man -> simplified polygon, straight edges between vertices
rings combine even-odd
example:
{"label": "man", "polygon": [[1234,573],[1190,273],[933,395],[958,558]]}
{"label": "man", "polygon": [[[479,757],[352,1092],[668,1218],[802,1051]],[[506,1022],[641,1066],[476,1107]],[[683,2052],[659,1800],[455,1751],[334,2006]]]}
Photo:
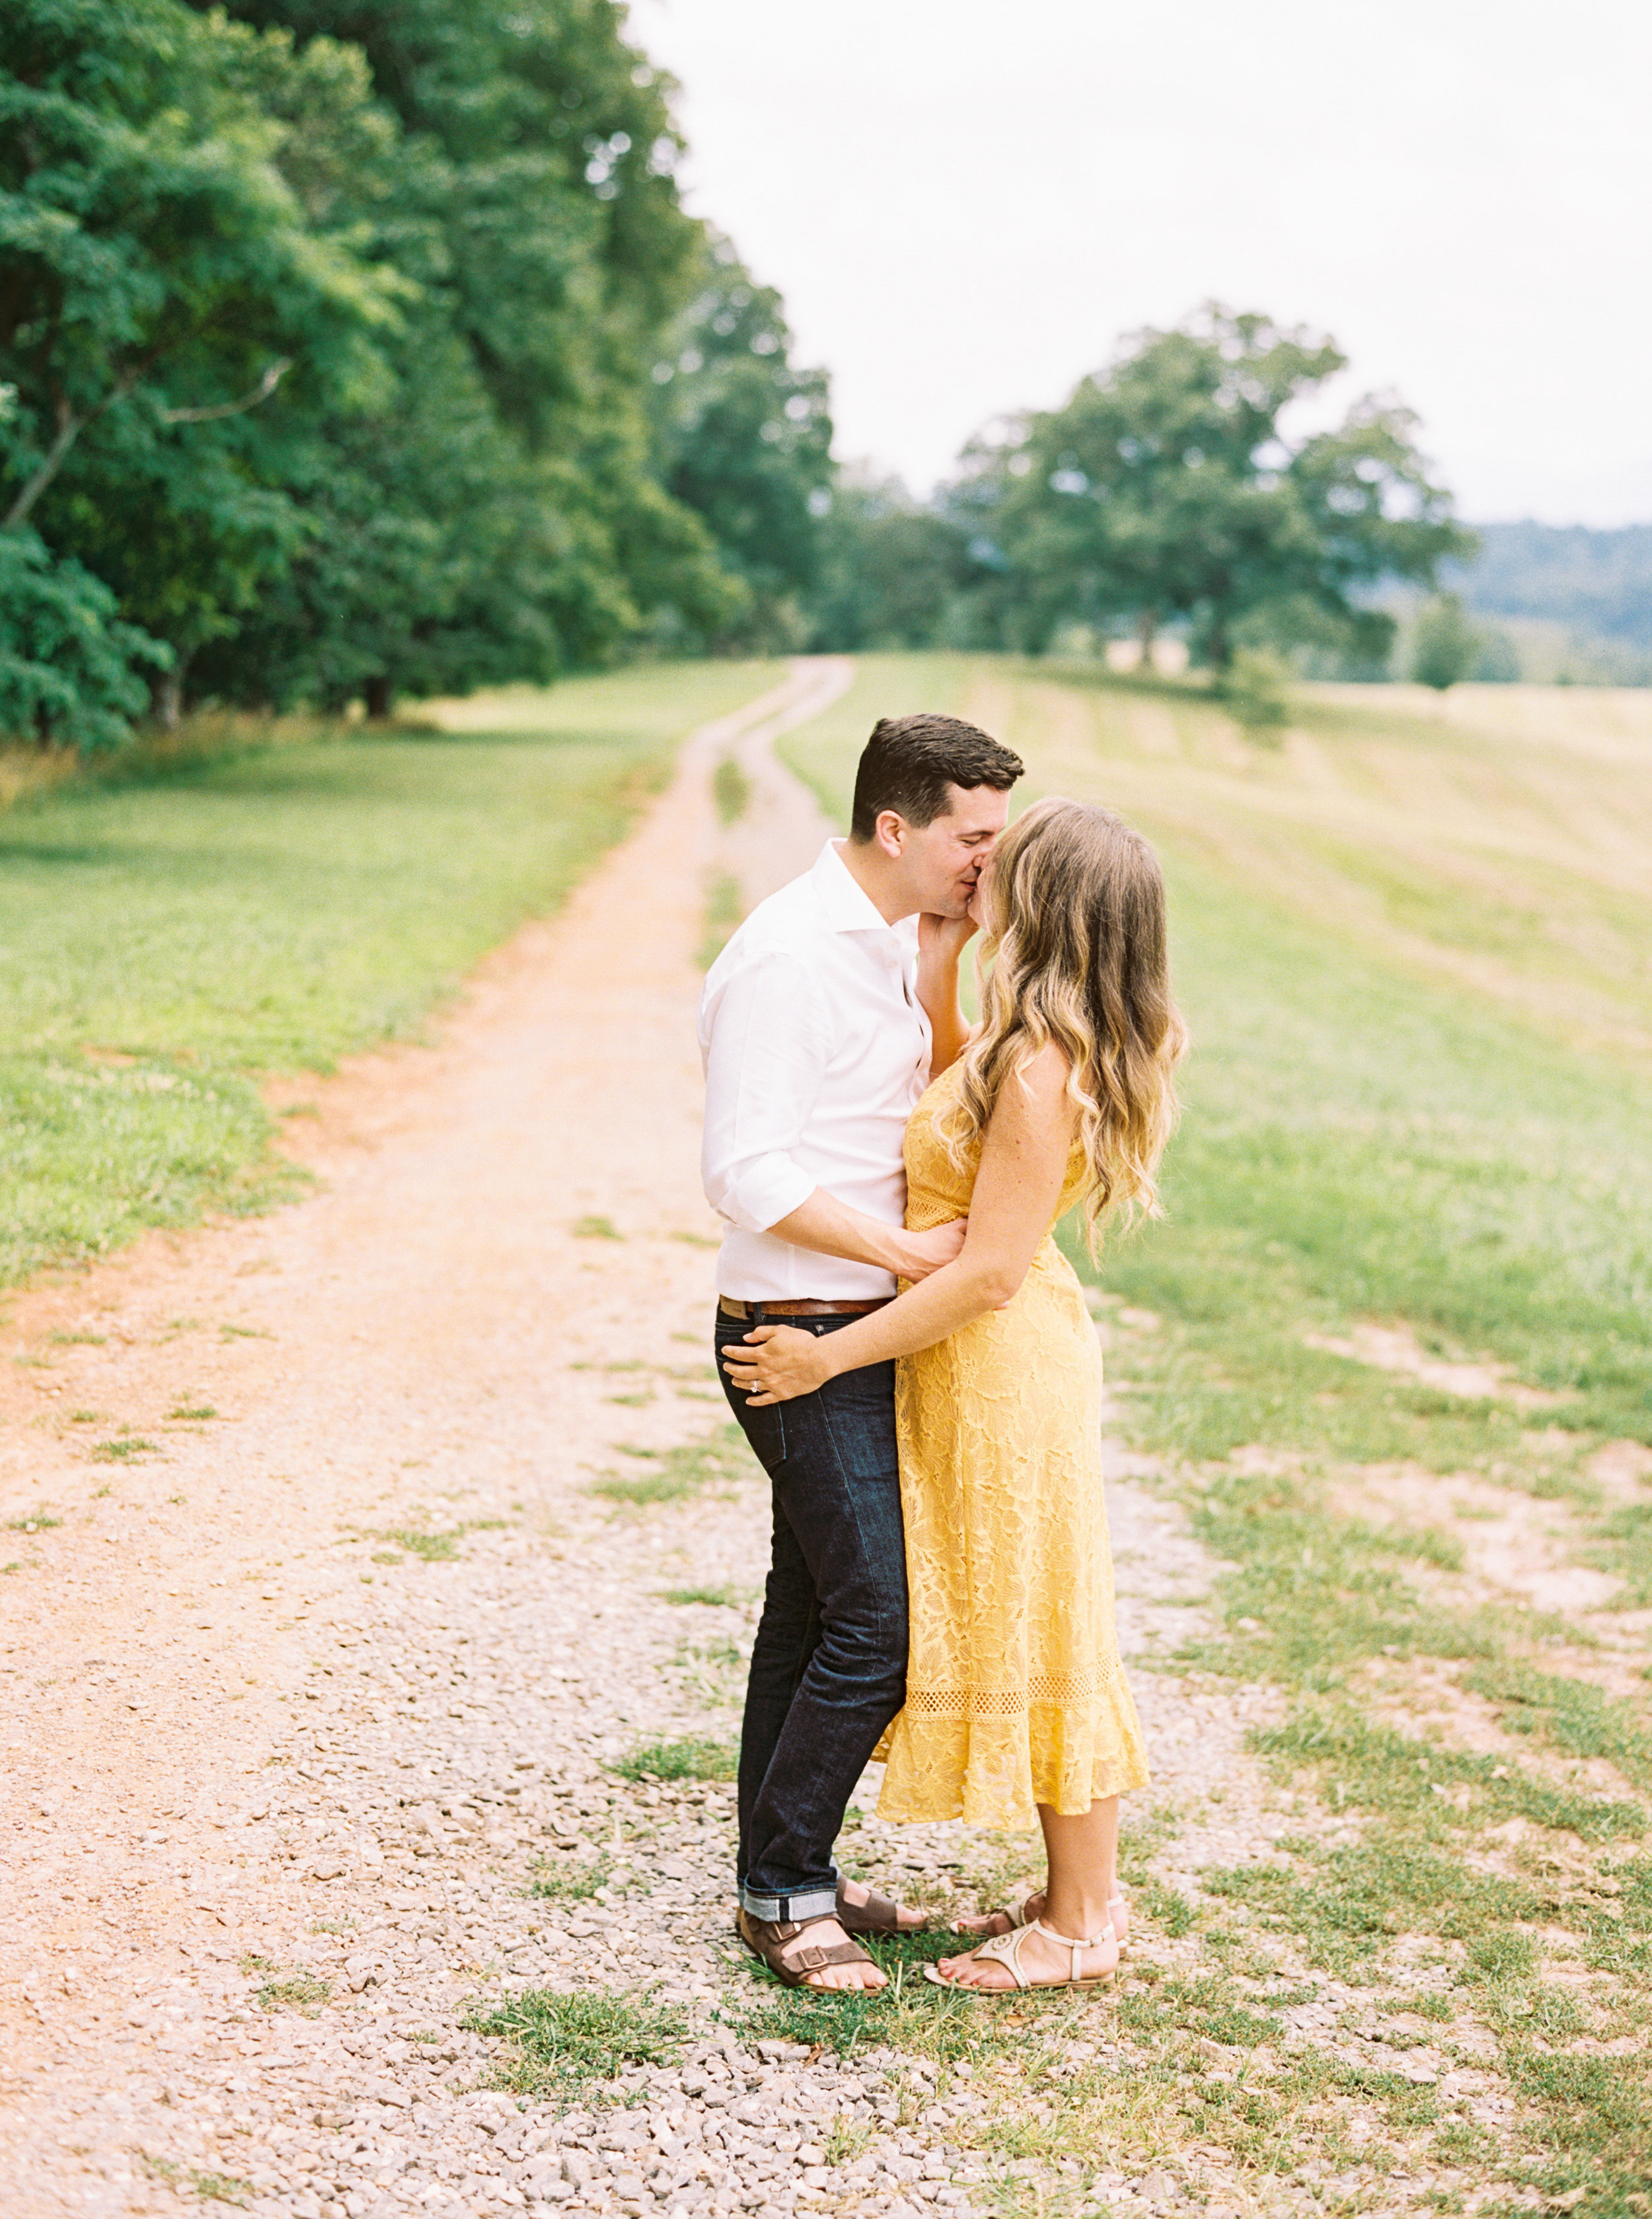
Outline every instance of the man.
{"label": "man", "polygon": [[[916,1280],[952,1259],[962,1245],[963,1225],[906,1233],[904,1128],[929,1077],[940,1028],[944,1064],[956,1047],[956,977],[973,889],[1007,818],[1009,791],[1024,767],[1011,751],[961,719],[927,713],[879,722],[858,765],[850,838],[827,843],[812,870],[760,904],[712,966],[700,1005],[699,1034],[708,1085],[702,1169],[708,1198],[727,1223],[717,1269],[717,1352],[778,1318],[811,1333],[831,1332],[894,1297],[897,1276]],[[917,1919],[836,1874],[832,1852],[849,1794],[904,1696],[907,1649],[906,1582],[893,1402],[893,1364],[858,1370],[786,1405],[752,1408],[722,1373],[731,1408],[773,1482],[773,1555],[750,1667],[739,1768],[738,1931],[788,1985],[875,1989],[885,1978],[848,1932],[909,1930]]]}

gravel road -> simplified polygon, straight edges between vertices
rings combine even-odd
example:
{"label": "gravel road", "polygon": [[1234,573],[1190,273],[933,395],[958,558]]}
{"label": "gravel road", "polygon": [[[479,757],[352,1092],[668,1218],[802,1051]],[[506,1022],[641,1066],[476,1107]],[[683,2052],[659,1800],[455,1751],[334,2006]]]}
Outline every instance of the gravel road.
{"label": "gravel road", "polygon": [[[694,965],[708,873],[736,867],[751,898],[808,864],[825,827],[767,744],[848,682],[846,665],[802,662],[779,691],[689,742],[669,792],[551,923],[530,926],[481,968],[433,1046],[363,1057],[334,1079],[286,1088],[295,1149],[319,1178],[312,1197],[273,1216],[164,1239],[13,1301],[0,1407],[0,1502],[12,1524],[0,1700],[9,1788],[0,1822],[0,2171],[6,2216],[167,2212],[220,2199],[295,2219],[491,2214],[536,2205],[587,2215],[866,2210],[900,2219],[981,2207],[991,2171],[966,2130],[981,2102],[968,2079],[873,2050],[835,2058],[737,2038],[720,2005],[751,1986],[729,1939],[732,1802],[721,1786],[623,1778],[614,1762],[653,1737],[734,1734],[739,1664],[766,1557],[766,1507],[755,1466],[713,1450],[724,1416],[708,1352],[712,1226],[699,1190]],[[692,2027],[686,2049],[565,2107],[491,2089],[500,2046],[467,2021],[525,1988],[632,1993],[647,1984]],[[1144,1671],[1137,1681],[1162,1787],[1187,1800],[1222,1782],[1222,1831],[1184,1831],[1178,1860],[1253,1854],[1278,1827],[1239,1749],[1249,1715]],[[1121,1476],[1114,1507],[1127,1645],[1183,1631],[1206,1573],[1170,1512]],[[868,1871],[942,1893],[960,1858],[959,1829],[885,1833],[866,1786],[851,1844]],[[723,832],[710,803],[710,770],[737,747],[755,786],[748,819]],[[1177,2199],[1177,2182],[1124,2172],[1112,2187],[1137,2210]],[[661,1482],[652,1506],[593,1494],[613,1474]]]}

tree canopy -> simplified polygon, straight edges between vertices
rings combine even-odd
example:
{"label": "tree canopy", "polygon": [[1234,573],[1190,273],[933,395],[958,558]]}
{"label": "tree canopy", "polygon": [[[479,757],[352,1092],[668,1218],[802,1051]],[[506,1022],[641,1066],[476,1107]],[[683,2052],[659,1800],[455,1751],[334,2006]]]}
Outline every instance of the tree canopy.
{"label": "tree canopy", "polygon": [[1137,333],[1108,369],[1083,380],[1061,408],[1013,420],[1007,435],[974,444],[951,504],[991,545],[999,573],[986,598],[1006,643],[1042,649],[1063,624],[1132,619],[1146,636],[1172,618],[1189,623],[1203,658],[1224,669],[1237,644],[1338,644],[1369,654],[1386,652],[1394,623],[1361,596],[1386,576],[1432,581],[1438,563],[1470,545],[1414,444],[1415,419],[1400,404],[1369,397],[1354,404],[1338,429],[1292,437],[1281,417],[1345,367],[1345,358],[1330,341],[1212,305],[1173,330]]}
{"label": "tree canopy", "polygon": [[779,295],[754,280],[727,239],[712,237],[703,253],[693,295],[671,329],[652,370],[655,420],[666,486],[672,495],[703,519],[722,556],[745,588],[742,603],[720,631],[724,643],[769,649],[804,644],[810,627],[803,606],[817,583],[822,556],[822,519],[829,507],[833,472],[829,382],[823,371],[795,368]]}
{"label": "tree canopy", "polygon": [[[197,13],[176,0],[18,0],[0,29],[0,369],[12,397],[0,434],[7,524],[109,587],[127,624],[168,651],[148,656],[157,682],[250,701],[387,699],[392,691],[537,676],[608,656],[665,616],[699,638],[727,625],[747,591],[705,520],[663,483],[649,400],[659,345],[704,274],[703,232],[680,208],[667,87],[623,36],[623,11],[606,0],[525,0],[506,17],[454,0],[351,7],[247,6]],[[60,729],[44,695],[40,729]]]}

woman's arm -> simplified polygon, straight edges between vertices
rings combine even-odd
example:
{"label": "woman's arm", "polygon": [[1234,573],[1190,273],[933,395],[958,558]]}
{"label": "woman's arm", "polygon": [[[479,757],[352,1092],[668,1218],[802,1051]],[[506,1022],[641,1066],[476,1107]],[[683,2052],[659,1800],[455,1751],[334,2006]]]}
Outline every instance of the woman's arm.
{"label": "woman's arm", "polygon": [[1059,1048],[1047,1046],[1003,1092],[985,1134],[962,1252],[891,1303],[839,1331],[818,1336],[780,1326],[759,1327],[723,1352],[724,1368],[756,1407],[794,1398],[842,1373],[928,1347],[1009,1301],[1017,1291],[1056,1213],[1066,1172],[1074,1128],[1074,1110],[1065,1092],[1069,1068]]}
{"label": "woman's arm", "polygon": [[919,952],[916,984],[917,997],[930,1022],[933,1047],[929,1076],[932,1082],[958,1059],[972,1035],[960,1005],[959,988],[960,963],[963,949],[978,928],[973,917],[946,918],[926,913],[919,918]]}

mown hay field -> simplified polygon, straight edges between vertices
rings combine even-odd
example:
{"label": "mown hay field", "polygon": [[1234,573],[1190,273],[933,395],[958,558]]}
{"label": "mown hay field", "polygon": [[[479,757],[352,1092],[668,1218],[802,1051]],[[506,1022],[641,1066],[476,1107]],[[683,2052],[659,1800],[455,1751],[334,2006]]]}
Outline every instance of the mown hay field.
{"label": "mown hay field", "polygon": [[1269,1861],[1204,1871],[1196,1903],[1150,1884],[1167,1843],[1208,1815],[1160,1803],[1133,1854],[1157,1941],[1119,1998],[1121,2052],[1086,2067],[1053,2039],[1041,2069],[1023,2048],[1004,2133],[1048,2150],[1225,2149],[1250,2192],[1287,2185],[1338,2210],[1503,2208],[1511,2197],[1595,2214],[1644,2213],[1652,2172],[1652,1717],[1646,1641],[1652,1620],[1652,696],[1556,688],[1306,688],[1284,732],[1261,745],[1192,688],[1099,679],[1090,670],[939,656],[866,660],[854,695],[782,747],[842,821],[855,750],[872,715],[933,705],[976,718],[1027,757],[1027,787],[1107,802],[1158,842],[1171,886],[1177,980],[1194,1036],[1161,1221],[1110,1245],[1096,1277],[1120,1418],[1150,1483],[1181,1503],[1214,1563],[1219,1631],[1158,1660],[1220,1692],[1263,1681],[1276,1700],[1253,1753],[1296,1799],[1301,1826]]}

